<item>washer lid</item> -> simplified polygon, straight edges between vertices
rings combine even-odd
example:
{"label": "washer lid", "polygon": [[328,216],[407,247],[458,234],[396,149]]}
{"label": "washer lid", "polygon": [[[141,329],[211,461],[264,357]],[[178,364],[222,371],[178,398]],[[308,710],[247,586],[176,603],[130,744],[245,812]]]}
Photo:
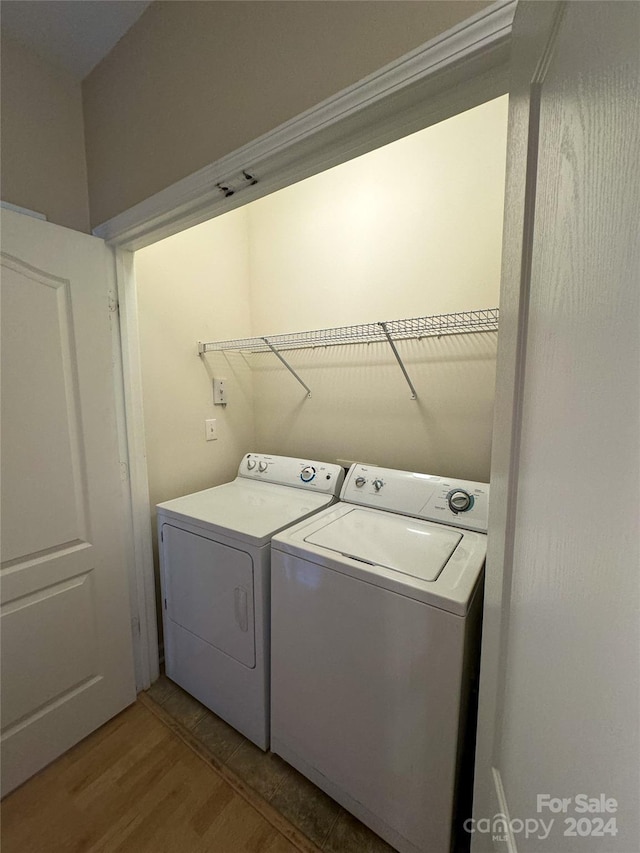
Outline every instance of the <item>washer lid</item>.
{"label": "washer lid", "polygon": [[304,541],[339,553],[349,558],[370,564],[384,567],[424,581],[435,581],[462,539],[462,535],[440,525],[404,516],[357,508],[345,514],[306,537]]}

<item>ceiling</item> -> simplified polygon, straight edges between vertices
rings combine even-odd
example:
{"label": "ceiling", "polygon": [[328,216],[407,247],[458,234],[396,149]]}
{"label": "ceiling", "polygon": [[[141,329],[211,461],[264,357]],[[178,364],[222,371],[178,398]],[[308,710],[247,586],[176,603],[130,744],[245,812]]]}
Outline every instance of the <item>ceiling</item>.
{"label": "ceiling", "polygon": [[153,0],[2,0],[0,7],[0,21],[3,31],[52,63],[66,70],[79,80],[83,79],[110,51],[148,7]]}

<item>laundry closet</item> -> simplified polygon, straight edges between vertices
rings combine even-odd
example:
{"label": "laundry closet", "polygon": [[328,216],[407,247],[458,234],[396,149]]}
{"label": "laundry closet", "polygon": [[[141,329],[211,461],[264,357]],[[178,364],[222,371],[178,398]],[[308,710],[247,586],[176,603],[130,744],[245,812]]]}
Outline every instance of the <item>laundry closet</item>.
{"label": "laundry closet", "polygon": [[[147,461],[151,505],[233,479],[246,450],[341,462],[369,462],[387,467],[489,482],[497,330],[397,340],[396,346],[409,383],[387,340],[288,349],[282,354],[311,394],[270,349],[259,352],[230,345],[199,356],[198,342],[213,343],[497,308],[499,298],[507,118],[506,95],[138,251],[135,255]],[[214,405],[213,379],[225,379],[226,405]],[[215,440],[205,439],[205,420],[215,419]]]}

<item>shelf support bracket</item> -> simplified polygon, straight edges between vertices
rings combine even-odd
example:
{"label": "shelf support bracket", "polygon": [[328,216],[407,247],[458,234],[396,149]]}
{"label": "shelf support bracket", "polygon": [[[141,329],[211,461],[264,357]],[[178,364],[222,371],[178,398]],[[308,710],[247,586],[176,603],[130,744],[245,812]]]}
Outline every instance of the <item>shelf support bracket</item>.
{"label": "shelf support bracket", "polygon": [[307,392],[307,397],[311,398],[311,391],[308,387],[296,372],[289,364],[282,355],[271,343],[266,337],[261,338],[265,343],[294,377],[300,385],[302,385]]}
{"label": "shelf support bracket", "polygon": [[379,322],[379,325],[382,329],[385,335],[395,357],[401,369],[406,381],[410,388],[411,392],[411,399],[416,400],[417,398],[417,393],[413,384],[409,376],[395,344],[387,328],[387,323],[383,322]]}

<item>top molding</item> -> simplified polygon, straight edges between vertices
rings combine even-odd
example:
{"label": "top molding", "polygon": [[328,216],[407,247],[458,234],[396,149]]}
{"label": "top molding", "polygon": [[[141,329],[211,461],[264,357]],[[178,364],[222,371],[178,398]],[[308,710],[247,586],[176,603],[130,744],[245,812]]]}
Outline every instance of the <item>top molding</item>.
{"label": "top molding", "polygon": [[[284,177],[290,164],[300,159],[300,149],[322,131],[329,132],[350,118],[356,118],[368,108],[389,101],[402,92],[474,57],[509,43],[517,0],[500,0],[488,8],[280,126],[170,186],[95,228],[92,232],[118,248],[135,250],[266,194],[286,184]],[[241,196],[225,198],[217,185],[230,180],[247,169],[261,180],[257,185],[243,187]],[[275,157],[280,180],[272,175],[266,184],[262,181],[260,166],[272,162]]]}

